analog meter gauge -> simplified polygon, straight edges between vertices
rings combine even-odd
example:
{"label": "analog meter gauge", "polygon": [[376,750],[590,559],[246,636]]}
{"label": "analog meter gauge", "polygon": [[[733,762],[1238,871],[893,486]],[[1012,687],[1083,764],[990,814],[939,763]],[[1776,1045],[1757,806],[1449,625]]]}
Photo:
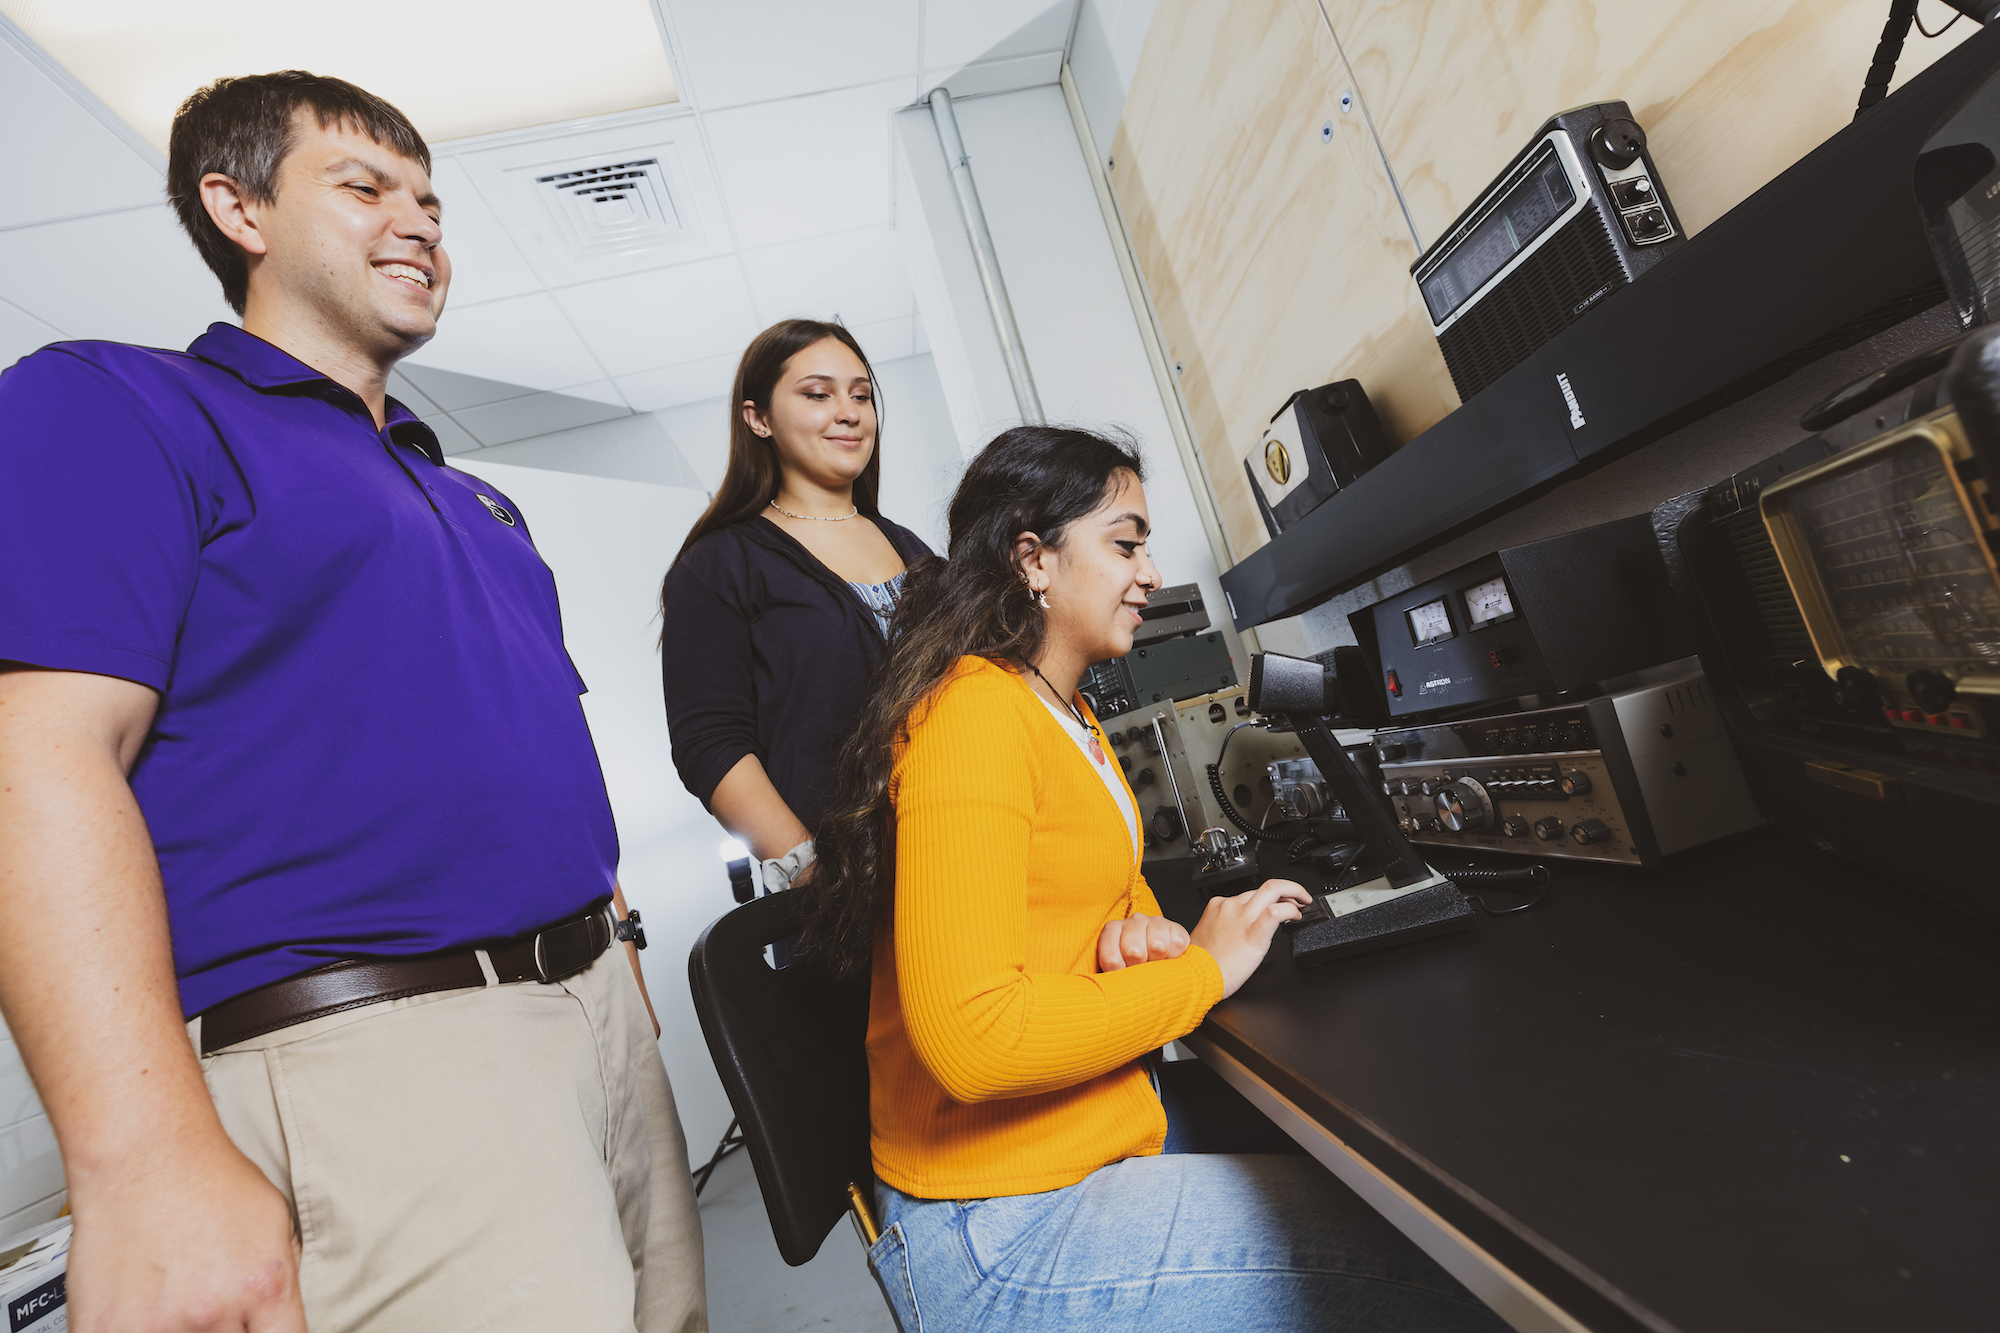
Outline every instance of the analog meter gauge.
{"label": "analog meter gauge", "polygon": [[1465,590],[1463,594],[1467,610],[1469,627],[1476,630],[1511,618],[1516,614],[1504,577],[1496,577]]}
{"label": "analog meter gauge", "polygon": [[1454,634],[1445,598],[1439,598],[1431,602],[1408,610],[1406,614],[1414,645],[1420,647],[1451,638]]}

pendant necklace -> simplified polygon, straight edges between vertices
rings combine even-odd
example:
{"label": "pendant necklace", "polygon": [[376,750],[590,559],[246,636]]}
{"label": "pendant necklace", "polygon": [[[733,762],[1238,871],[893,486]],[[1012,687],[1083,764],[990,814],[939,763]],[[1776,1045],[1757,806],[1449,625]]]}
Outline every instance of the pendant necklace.
{"label": "pendant necklace", "polygon": [[770,503],[770,507],[776,510],[781,514],[791,518],[802,520],[829,522],[845,521],[858,515],[858,505],[851,509],[850,514],[830,517],[800,514],[783,508],[774,498]]}
{"label": "pendant necklace", "polygon": [[1063,697],[1033,663],[1029,663],[1030,668],[1077,722],[1087,735],[1089,756],[1100,767],[1109,763],[1102,746],[1097,728],[1086,721],[1080,711],[1068,699]]}

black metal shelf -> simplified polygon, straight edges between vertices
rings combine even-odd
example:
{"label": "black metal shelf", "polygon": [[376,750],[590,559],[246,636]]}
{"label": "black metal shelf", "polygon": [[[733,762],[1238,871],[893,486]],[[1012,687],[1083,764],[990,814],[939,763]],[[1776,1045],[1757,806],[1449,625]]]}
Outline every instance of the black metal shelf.
{"label": "black metal shelf", "polygon": [[[1921,227],[1911,185],[1914,160],[1933,128],[1957,103],[2000,68],[2000,24],[1969,39],[1697,235],[1638,281],[1613,295],[1510,372],[1220,577],[1237,629],[1303,612],[1459,535],[1510,506],[1729,405],[1801,367],[1944,300],[1944,293]],[[1556,376],[1566,376],[1583,421],[1576,426]]]}

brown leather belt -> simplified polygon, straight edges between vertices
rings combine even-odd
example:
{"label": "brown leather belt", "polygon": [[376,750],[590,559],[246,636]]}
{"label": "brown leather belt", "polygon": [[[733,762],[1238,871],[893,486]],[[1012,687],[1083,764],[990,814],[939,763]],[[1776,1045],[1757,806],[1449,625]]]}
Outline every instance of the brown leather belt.
{"label": "brown leather belt", "polygon": [[[398,958],[359,958],[337,961],[227,1000],[201,1012],[201,1054],[206,1055],[239,1042],[326,1015],[381,1002],[445,990],[483,987],[488,983],[474,949]],[[552,983],[585,970],[608,948],[615,934],[608,907],[602,907],[486,950],[499,983],[534,981]]]}

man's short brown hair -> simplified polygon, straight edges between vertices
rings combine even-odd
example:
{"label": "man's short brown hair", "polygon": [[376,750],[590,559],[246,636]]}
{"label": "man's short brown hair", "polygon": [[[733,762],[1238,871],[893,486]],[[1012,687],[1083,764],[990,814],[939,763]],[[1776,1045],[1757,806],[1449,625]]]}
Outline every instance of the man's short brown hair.
{"label": "man's short brown hair", "polygon": [[208,265],[221,281],[226,299],[240,317],[246,307],[248,267],[244,251],[221,232],[206,212],[198,187],[205,174],[218,173],[231,178],[251,201],[263,203],[276,198],[279,167],[294,143],[296,110],[311,107],[322,129],[339,122],[365,133],[384,146],[431,169],[430,150],[409,120],[390,103],[348,82],[296,69],[265,74],[220,79],[193,93],[177,111],[170,134],[167,192],[181,223]]}

